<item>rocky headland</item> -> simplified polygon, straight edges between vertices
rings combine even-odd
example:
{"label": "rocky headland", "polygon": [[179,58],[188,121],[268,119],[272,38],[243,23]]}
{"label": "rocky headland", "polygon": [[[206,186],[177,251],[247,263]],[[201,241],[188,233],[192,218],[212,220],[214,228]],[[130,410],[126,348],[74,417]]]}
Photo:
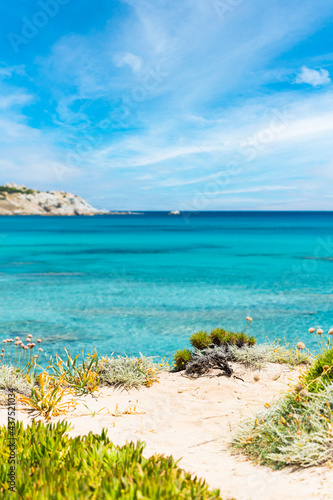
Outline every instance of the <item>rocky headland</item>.
{"label": "rocky headland", "polygon": [[71,193],[60,191],[51,191],[43,192],[27,188],[23,185],[18,185],[11,182],[0,187],[0,215],[6,216],[15,215],[32,215],[55,216],[71,216],[82,215],[87,216],[105,214],[109,214],[110,212],[97,209],[92,206],[82,198]]}

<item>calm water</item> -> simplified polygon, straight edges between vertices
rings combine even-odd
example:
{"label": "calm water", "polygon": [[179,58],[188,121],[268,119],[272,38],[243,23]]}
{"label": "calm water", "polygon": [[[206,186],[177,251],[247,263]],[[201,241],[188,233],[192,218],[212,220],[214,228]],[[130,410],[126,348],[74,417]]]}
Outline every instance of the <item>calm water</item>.
{"label": "calm water", "polygon": [[209,330],[218,326],[242,331],[247,314],[253,317],[252,332],[259,338],[286,338],[294,343],[298,336],[310,346],[311,340],[306,330],[311,326],[321,326],[326,330],[333,326],[333,213],[205,213],[187,216],[169,216],[164,213],[149,213],[141,216],[58,217],[0,217],[0,282],[1,286],[0,327],[2,335],[12,337],[29,332],[46,340],[45,347],[48,353],[60,352],[63,346],[77,352],[84,344],[89,349],[96,346],[100,353],[170,355],[178,348],[187,346],[190,334],[201,329]]}

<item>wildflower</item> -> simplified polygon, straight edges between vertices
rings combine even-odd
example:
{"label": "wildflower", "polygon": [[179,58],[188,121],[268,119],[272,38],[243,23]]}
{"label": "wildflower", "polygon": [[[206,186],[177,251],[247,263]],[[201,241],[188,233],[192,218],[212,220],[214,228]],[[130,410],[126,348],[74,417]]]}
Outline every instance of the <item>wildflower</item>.
{"label": "wildflower", "polygon": [[16,341],[15,344],[16,345],[20,345],[20,341]]}
{"label": "wildflower", "polygon": [[1,342],[6,343],[7,343],[7,340],[4,340]]}
{"label": "wildflower", "polygon": [[42,342],[41,339],[37,339],[36,341],[37,343],[41,343]]}
{"label": "wildflower", "polygon": [[300,397],[304,398],[308,396],[308,391],[306,389],[302,389],[299,393]]}
{"label": "wildflower", "polygon": [[315,330],[314,328],[309,328],[309,333],[313,333]]}
{"label": "wildflower", "polygon": [[27,350],[30,348],[28,346],[24,346],[24,349]]}
{"label": "wildflower", "polygon": [[5,349],[2,349],[2,352],[5,352]]}
{"label": "wildflower", "polygon": [[40,357],[38,355],[34,355],[34,356],[36,359]]}
{"label": "wildflower", "polygon": [[325,332],[321,329],[317,329],[317,334],[319,335],[321,335]]}
{"label": "wildflower", "polygon": [[328,332],[329,335],[333,335],[333,328],[331,328]]}
{"label": "wildflower", "polygon": [[17,336],[18,337],[15,337],[16,342],[17,341],[21,339]]}
{"label": "wildflower", "polygon": [[38,349],[40,353],[41,352],[44,350],[41,348]]}
{"label": "wildflower", "polygon": [[297,343],[297,347],[299,350],[303,350],[305,348],[305,344],[304,343],[300,341],[300,342]]}
{"label": "wildflower", "polygon": [[0,356],[3,357],[4,357],[4,354],[2,352]]}
{"label": "wildflower", "polygon": [[30,338],[28,338],[30,337],[26,338],[26,342],[30,342]]}
{"label": "wildflower", "polygon": [[28,334],[28,337],[32,338],[34,336],[32,334]]}
{"label": "wildflower", "polygon": [[302,383],[298,383],[295,387],[296,392],[300,392],[304,389],[304,385]]}
{"label": "wildflower", "polygon": [[246,319],[247,321],[252,322],[253,319],[251,317],[247,316]]}
{"label": "wildflower", "polygon": [[8,339],[8,342],[11,342],[9,343],[13,342],[13,339]]}

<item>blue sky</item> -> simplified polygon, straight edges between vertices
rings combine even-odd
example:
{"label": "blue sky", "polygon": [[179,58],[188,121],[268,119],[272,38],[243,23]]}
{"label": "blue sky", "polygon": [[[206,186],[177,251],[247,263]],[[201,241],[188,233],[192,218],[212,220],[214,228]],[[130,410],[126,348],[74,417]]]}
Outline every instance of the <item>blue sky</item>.
{"label": "blue sky", "polygon": [[333,4],[331,0],[164,0],[16,0],[1,0],[0,87],[0,183],[15,182],[39,189],[60,189],[80,194],[99,208],[136,210],[333,210],[333,97]]}

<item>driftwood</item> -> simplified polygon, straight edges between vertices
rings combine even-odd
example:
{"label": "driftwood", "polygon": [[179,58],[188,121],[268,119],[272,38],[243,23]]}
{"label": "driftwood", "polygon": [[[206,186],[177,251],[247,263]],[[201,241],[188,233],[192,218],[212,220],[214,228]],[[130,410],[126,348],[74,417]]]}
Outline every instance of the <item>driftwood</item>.
{"label": "driftwood", "polygon": [[207,373],[212,369],[218,369],[222,370],[223,374],[229,377],[233,374],[233,370],[229,364],[228,365],[228,360],[230,360],[230,356],[226,350],[206,350],[205,352],[198,354],[194,354],[191,361],[186,365],[185,375],[193,377],[198,377]]}

